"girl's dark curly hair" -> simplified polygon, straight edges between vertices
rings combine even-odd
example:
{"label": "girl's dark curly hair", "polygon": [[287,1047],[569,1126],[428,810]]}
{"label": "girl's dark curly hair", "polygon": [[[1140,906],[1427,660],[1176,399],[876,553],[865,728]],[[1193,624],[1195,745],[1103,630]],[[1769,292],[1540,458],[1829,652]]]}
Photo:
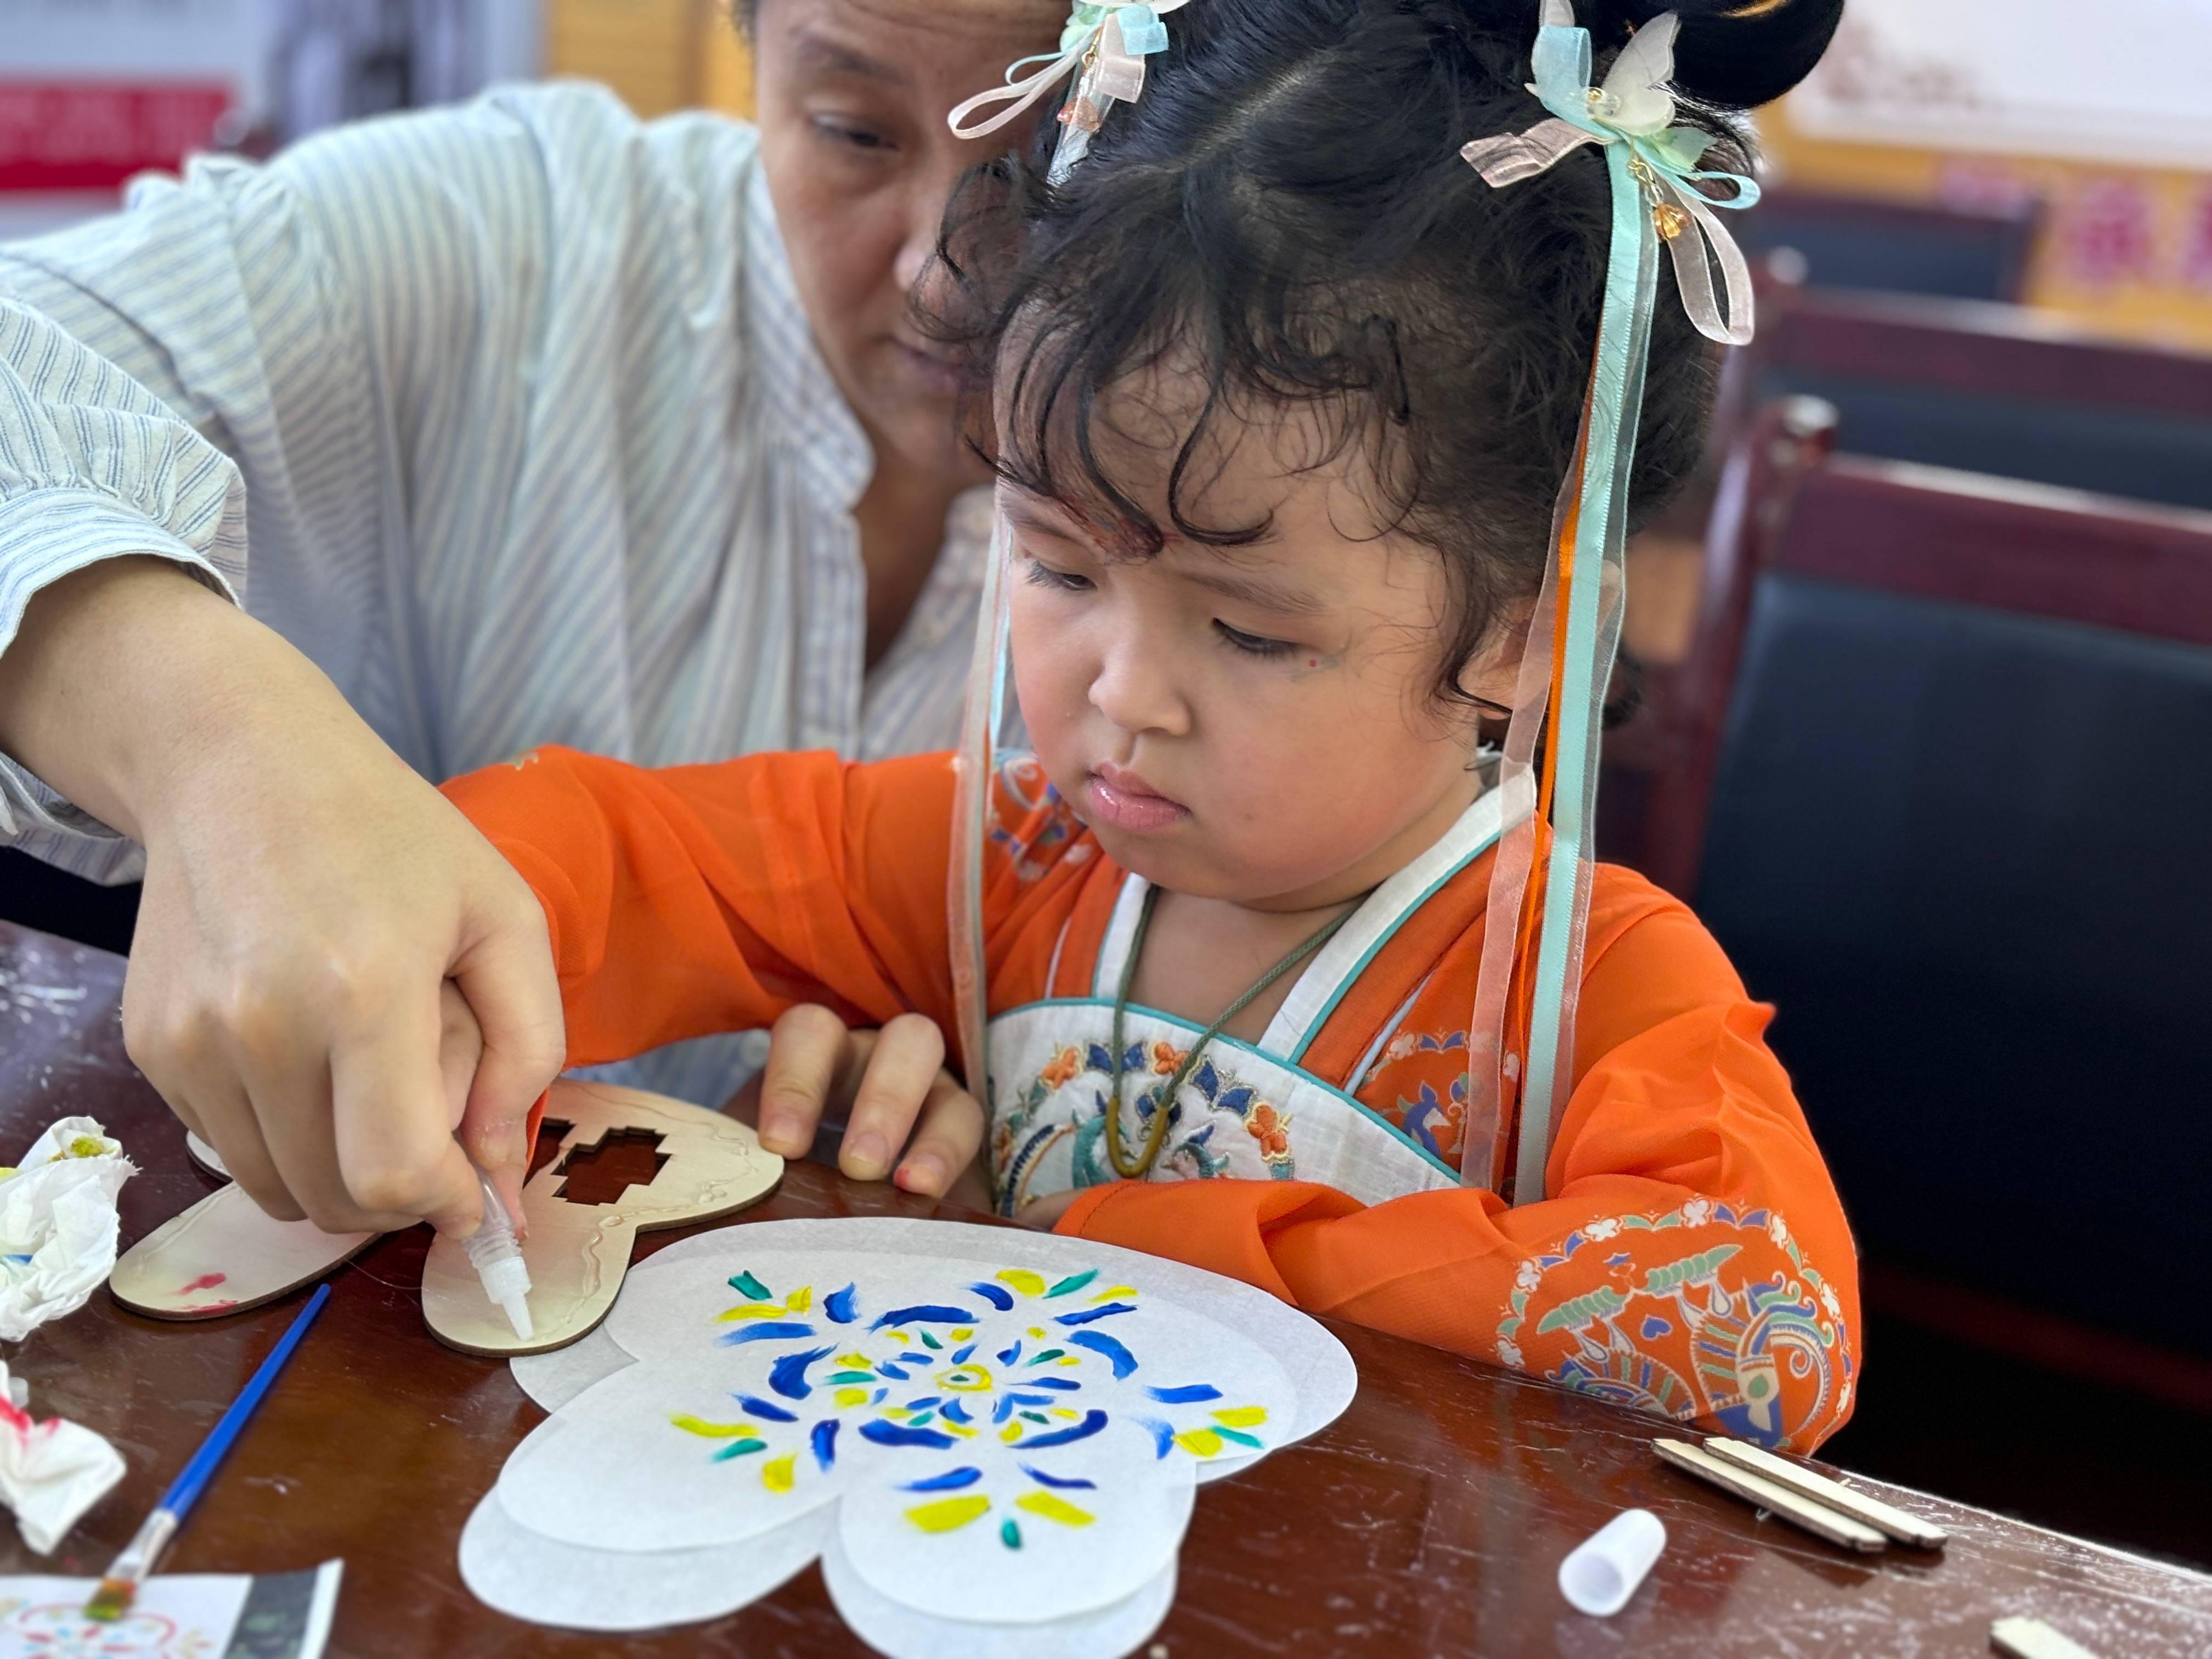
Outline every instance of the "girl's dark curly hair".
{"label": "girl's dark curly hair", "polygon": [[[1384,520],[1441,553],[1452,587],[1437,690],[1448,698],[1504,605],[1534,593],[1541,576],[1555,497],[1571,460],[1604,288],[1610,218],[1607,167],[1594,147],[1507,189],[1487,185],[1457,153],[1472,138],[1526,129],[1547,113],[1528,89],[1537,0],[1196,0],[1169,16],[1171,47],[1152,58],[1142,99],[1113,107],[1085,161],[1057,187],[1047,177],[1057,127],[1048,121],[1030,149],[969,174],[947,210],[933,324],[994,387],[1005,426],[994,464],[1012,482],[1067,504],[1146,557],[1167,533],[1100,462],[1094,432],[1115,385],[1163,364],[1200,375],[1203,404],[1183,425],[1165,496],[1173,532],[1217,547],[1249,544],[1267,526],[1198,522],[1192,504],[1207,481],[1205,442],[1214,424],[1301,405],[1318,414],[1336,443],[1369,452]],[[1843,0],[1676,0],[1680,118],[1716,135],[1711,166],[1746,170],[1749,144],[1736,112],[1780,95],[1813,67],[1835,29]],[[1648,516],[1695,465],[1708,421],[1717,358],[1686,319],[1664,259],[1631,502],[1632,520]],[[1579,0],[1602,70],[1636,26],[1666,8],[1646,0]]]}

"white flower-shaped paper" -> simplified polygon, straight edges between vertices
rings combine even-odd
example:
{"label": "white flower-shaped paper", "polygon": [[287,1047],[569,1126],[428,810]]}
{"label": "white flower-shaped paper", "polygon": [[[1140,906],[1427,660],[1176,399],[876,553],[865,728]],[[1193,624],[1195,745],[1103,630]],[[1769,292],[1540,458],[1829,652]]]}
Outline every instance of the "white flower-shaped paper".
{"label": "white flower-shaped paper", "polygon": [[1341,1411],[1357,1384],[1349,1355],[1320,1326],[1262,1292],[1180,1265],[1082,1241],[943,1224],[858,1220],[746,1224],[680,1243],[634,1272],[604,1330],[568,1353],[516,1364],[518,1379],[559,1403],[516,1451],[463,1536],[461,1569],[474,1591],[495,1607],[544,1622],[621,1629],[714,1616],[756,1598],[820,1555],[832,1596],[859,1634],[894,1656],[1121,1653],[1144,1638],[1166,1612],[1196,1480],[1244,1465],[1317,1429]]}
{"label": "white flower-shaped paper", "polygon": [[116,1261],[118,1228],[118,1199],[121,1187],[136,1170],[94,1119],[73,1116],[53,1123],[30,1147],[19,1167],[0,1171],[0,1340],[17,1341],[46,1321],[76,1311],[106,1279]]}

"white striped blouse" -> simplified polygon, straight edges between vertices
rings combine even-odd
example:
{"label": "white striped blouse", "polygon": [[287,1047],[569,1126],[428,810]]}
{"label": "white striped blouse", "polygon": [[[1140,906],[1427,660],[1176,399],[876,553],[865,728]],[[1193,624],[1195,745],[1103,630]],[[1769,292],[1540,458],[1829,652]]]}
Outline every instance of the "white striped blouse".
{"label": "white striped blouse", "polygon": [[[865,579],[853,510],[873,470],[870,445],[819,357],[798,300],[747,125],[701,113],[640,124],[603,88],[560,84],[498,90],[467,106],[342,128],[258,167],[220,158],[136,185],[121,215],[0,250],[0,649],[40,586],[101,557],[152,552],[188,565],[302,648],[405,761],[437,781],[550,741],[657,765],[799,747],[872,757],[953,744],[989,528],[987,491],[959,498],[937,567],[893,649],[865,673]],[[135,877],[140,853],[0,756],[0,838],[98,879]]]}

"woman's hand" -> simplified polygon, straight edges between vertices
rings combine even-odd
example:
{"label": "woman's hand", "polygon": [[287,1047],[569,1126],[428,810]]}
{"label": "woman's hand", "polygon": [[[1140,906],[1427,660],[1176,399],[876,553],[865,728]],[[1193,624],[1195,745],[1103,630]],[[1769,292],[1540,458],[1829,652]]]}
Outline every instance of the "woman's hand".
{"label": "woman's hand", "polygon": [[838,1160],[842,1172],[858,1180],[880,1180],[889,1176],[903,1190],[933,1197],[946,1197],[974,1163],[982,1139],[985,1119],[981,1107],[944,1067],[945,1045],[936,1024],[918,1014],[899,1015],[878,1031],[852,1031],[828,1008],[806,1004],[787,1011],[772,1029],[769,1057],[758,1084],[758,1119],[762,1145],[787,1158],[805,1157],[830,1106],[849,1106]]}
{"label": "woman's hand", "polygon": [[[124,559],[83,571],[40,592],[0,665],[0,744],[82,807],[147,847],[147,878],[122,1002],[126,1048],[181,1119],[216,1147],[240,1183],[270,1213],[340,1231],[389,1230],[422,1220],[465,1233],[481,1210],[464,1144],[519,1213],[527,1112],[566,1059],[560,998],[542,912],[525,884],[461,815],[380,742],[318,669],[278,636],[166,562]],[[452,1058],[451,982],[483,1043],[457,1121],[441,1053]]]}

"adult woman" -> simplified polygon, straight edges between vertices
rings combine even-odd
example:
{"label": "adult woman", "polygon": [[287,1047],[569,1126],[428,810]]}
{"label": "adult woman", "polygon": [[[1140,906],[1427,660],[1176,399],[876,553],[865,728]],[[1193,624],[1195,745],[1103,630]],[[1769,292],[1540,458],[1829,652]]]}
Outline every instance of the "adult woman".
{"label": "adult woman", "polygon": [[[146,884],[123,1011],[132,1056],[268,1209],[340,1229],[472,1220],[477,1205],[452,1129],[512,1195],[522,1176],[521,1118],[560,1060],[559,1004],[540,915],[525,889],[425,782],[552,738],[662,764],[787,746],[882,755],[944,744],[951,733],[981,553],[952,422],[952,378],[905,317],[950,185],[979,152],[947,137],[944,113],[1012,58],[1050,46],[1061,14],[1048,0],[763,0],[749,12],[760,72],[760,130],[695,116],[641,128],[602,93],[556,86],[331,135],[258,170],[220,164],[139,191],[129,213],[80,231],[0,252],[0,833],[87,873],[124,878],[143,844]],[[441,1081],[441,999],[483,1031],[473,1084]],[[884,1174],[906,1124],[869,1118],[862,1102],[846,1152],[852,1173]],[[934,1070],[933,1039],[908,1030],[896,1063]],[[764,1130],[781,1150],[804,1147],[805,1112]]]}

